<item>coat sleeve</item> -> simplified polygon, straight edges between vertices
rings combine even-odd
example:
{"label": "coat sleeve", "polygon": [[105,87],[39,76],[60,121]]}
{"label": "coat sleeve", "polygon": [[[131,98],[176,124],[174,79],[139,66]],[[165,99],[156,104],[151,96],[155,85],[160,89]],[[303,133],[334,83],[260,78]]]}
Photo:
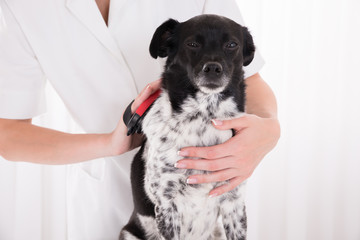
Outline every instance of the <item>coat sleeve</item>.
{"label": "coat sleeve", "polygon": [[0,0],[0,118],[15,119],[26,119],[35,117],[45,111],[45,97],[44,90],[46,79],[40,65],[19,24],[4,0]]}

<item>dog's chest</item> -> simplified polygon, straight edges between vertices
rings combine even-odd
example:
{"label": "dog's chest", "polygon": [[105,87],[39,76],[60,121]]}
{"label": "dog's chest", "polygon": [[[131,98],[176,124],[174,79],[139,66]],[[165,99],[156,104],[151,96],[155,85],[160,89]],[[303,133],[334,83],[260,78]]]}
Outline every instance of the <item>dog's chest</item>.
{"label": "dog's chest", "polygon": [[171,105],[167,93],[163,92],[161,96],[156,101],[145,117],[142,125],[143,131],[147,138],[145,149],[143,157],[146,165],[146,177],[152,176],[151,181],[154,182],[166,177],[168,172],[171,178],[181,177],[185,179],[188,174],[194,174],[194,170],[182,170],[174,168],[174,164],[182,158],[176,154],[182,148],[192,146],[198,147],[203,146],[210,146],[222,143],[232,137],[232,130],[217,130],[211,123],[211,119],[226,119],[240,117],[243,113],[239,112],[235,102],[231,97],[223,100],[217,95],[205,95],[201,93],[197,93],[196,97],[186,99],[181,106],[181,112],[172,112]]}

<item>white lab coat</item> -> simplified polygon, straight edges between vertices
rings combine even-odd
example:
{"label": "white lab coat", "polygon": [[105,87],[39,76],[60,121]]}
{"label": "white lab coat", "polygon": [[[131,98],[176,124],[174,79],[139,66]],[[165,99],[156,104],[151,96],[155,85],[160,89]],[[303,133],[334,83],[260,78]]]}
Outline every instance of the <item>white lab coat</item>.
{"label": "white lab coat", "polygon": [[[0,118],[21,119],[32,118],[46,111],[44,92],[45,81],[50,82],[59,95],[74,119],[87,133],[102,133],[112,131],[120,120],[123,111],[126,106],[146,84],[159,78],[163,61],[152,59],[147,51],[153,32],[159,25],[170,17],[182,21],[203,13],[214,13],[227,16],[238,22],[243,23],[235,1],[231,0],[222,1],[218,0],[111,0],[108,28],[105,24],[94,0],[0,0],[2,12],[0,35]],[[121,156],[97,160],[69,166],[67,181],[67,225],[68,239],[117,239],[120,230],[128,220],[133,208],[130,189],[129,168],[133,153],[128,153]],[[255,59],[246,69],[246,77],[259,71],[263,64],[262,59],[257,53]]]}

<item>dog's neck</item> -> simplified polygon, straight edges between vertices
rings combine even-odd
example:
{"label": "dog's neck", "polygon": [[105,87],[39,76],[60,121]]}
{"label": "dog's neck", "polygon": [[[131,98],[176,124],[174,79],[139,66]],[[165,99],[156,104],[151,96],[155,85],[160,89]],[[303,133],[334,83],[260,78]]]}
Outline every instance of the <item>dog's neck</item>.
{"label": "dog's neck", "polygon": [[[188,95],[188,97],[181,102],[177,101],[167,89],[163,89],[163,94],[168,105],[165,109],[166,115],[170,114],[178,119],[187,119],[189,120],[200,117],[210,122],[213,119],[226,119],[231,118],[237,115],[241,112],[239,109],[234,97],[232,96],[226,96],[222,93],[208,94],[198,91],[192,95]],[[178,109],[176,108],[178,105]]]}
{"label": "dog's neck", "polygon": [[198,107],[212,115],[216,112],[219,107],[220,103],[230,98],[236,105],[238,112],[244,112],[245,98],[245,85],[242,81],[240,84],[242,86],[236,85],[237,86],[230,85],[223,91],[219,93],[214,93],[210,94],[201,92],[200,90],[191,85],[181,84],[189,81],[181,81],[175,82],[174,79],[171,79],[171,84],[169,78],[164,78],[162,87],[168,96],[168,99],[171,105],[172,112],[177,113],[188,111],[193,111],[197,108],[193,105],[192,109],[188,109],[184,108],[188,105],[184,105],[187,101],[191,100],[194,105],[196,104]]}

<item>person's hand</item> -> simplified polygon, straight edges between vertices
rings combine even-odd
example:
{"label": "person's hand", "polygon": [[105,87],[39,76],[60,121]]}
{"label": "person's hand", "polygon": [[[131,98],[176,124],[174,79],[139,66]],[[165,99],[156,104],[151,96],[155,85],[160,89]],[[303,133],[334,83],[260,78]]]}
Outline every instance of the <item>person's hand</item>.
{"label": "person's hand", "polygon": [[[267,153],[274,148],[280,136],[280,129],[278,120],[270,118],[261,118],[255,115],[245,114],[243,117],[231,120],[221,121],[213,120],[212,122],[214,127],[220,130],[224,130],[235,129],[235,136],[224,143],[215,146],[207,147],[189,147],[181,149],[178,154],[184,157],[189,157],[191,158],[179,160],[175,166],[179,168],[202,170],[210,171],[210,174],[202,175],[194,175],[189,177],[187,181],[190,184],[199,184],[203,183],[227,181],[228,182],[210,191],[209,195],[213,197],[220,195],[233,189],[251,176],[256,167]],[[190,159],[192,158],[201,158],[199,159]]]}
{"label": "person's hand", "polygon": [[[131,150],[139,146],[142,142],[143,138],[143,134],[134,134],[130,136],[127,136],[127,128],[122,118],[121,118],[115,130],[109,135],[111,144],[110,143],[112,155],[119,155],[126,152]],[[161,78],[159,80],[152,82],[145,87],[141,92],[135,99],[131,107],[132,114],[134,113],[139,106],[153,93],[158,90],[161,86]]]}

